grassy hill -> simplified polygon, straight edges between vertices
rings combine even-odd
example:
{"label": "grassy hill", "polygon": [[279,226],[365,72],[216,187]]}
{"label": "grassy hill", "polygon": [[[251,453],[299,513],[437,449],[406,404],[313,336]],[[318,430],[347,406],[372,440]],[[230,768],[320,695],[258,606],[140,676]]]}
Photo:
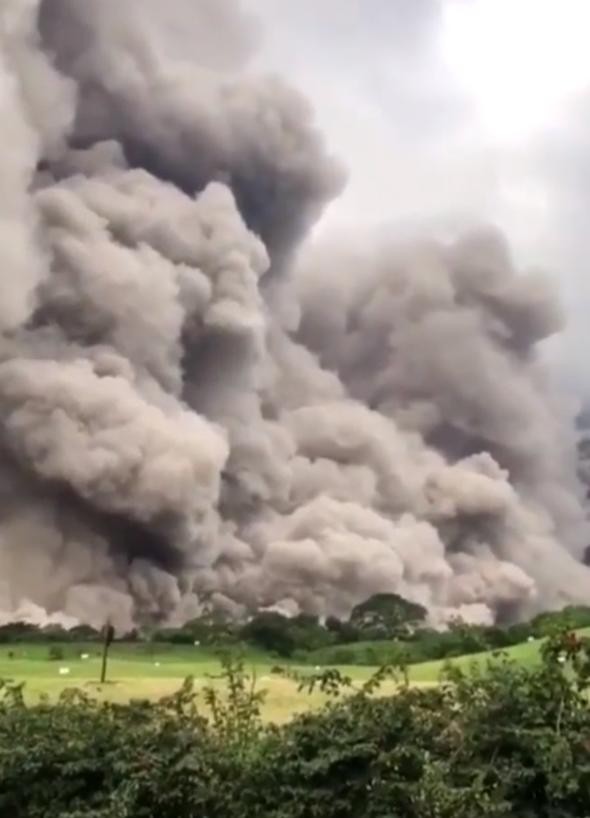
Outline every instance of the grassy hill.
{"label": "grassy hill", "polygon": [[[314,651],[307,654],[307,663],[312,665],[331,666],[365,666],[372,668],[386,664],[394,664],[400,653],[399,645],[385,640],[377,641],[361,641],[345,645],[336,645]],[[526,663],[535,662],[538,656],[541,639],[535,639],[502,650],[517,661]],[[419,672],[421,677],[428,681],[435,681],[444,665],[444,660],[437,661],[412,662],[412,674]],[[493,655],[493,651],[488,650],[480,653],[471,653],[467,655],[453,658],[453,662],[468,663],[474,660],[479,661],[488,659]]]}

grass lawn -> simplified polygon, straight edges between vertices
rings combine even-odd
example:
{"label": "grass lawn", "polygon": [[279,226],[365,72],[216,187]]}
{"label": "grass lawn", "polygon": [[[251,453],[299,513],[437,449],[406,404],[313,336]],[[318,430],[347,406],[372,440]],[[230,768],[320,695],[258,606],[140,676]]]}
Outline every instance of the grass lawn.
{"label": "grass lawn", "polygon": [[[174,692],[188,675],[194,677],[197,689],[208,684],[218,684],[212,677],[220,672],[220,664],[213,651],[195,646],[128,644],[115,644],[111,647],[106,685],[100,686],[101,649],[98,644],[59,644],[65,658],[53,661],[48,658],[50,645],[21,643],[0,646],[0,678],[25,682],[25,695],[31,702],[44,695],[54,698],[66,687],[79,687],[95,697],[127,702],[130,698],[157,698]],[[293,681],[271,674],[272,665],[285,663],[263,654],[252,651],[246,655],[247,669],[255,671],[259,687],[268,691],[264,712],[266,718],[281,722],[296,713],[319,706],[326,698],[320,693],[300,693]],[[438,661],[414,665],[409,668],[410,681],[416,684],[436,684],[445,663]],[[539,661],[540,639],[506,649],[507,655],[521,664],[532,665]],[[339,666],[340,672],[361,683],[374,672],[375,668],[356,666]],[[485,663],[493,656],[489,652],[454,659],[453,663],[465,668],[475,663]],[[298,668],[303,673],[312,673],[315,669],[309,666]],[[387,683],[385,689],[394,690],[393,683]],[[66,675],[59,673],[64,668],[70,669]],[[87,653],[89,658],[80,658]]]}
{"label": "grass lawn", "polygon": [[[100,686],[101,650],[96,644],[54,644],[63,651],[63,659],[53,660],[48,659],[50,644],[20,644],[0,645],[0,678],[25,683],[25,697],[32,702],[44,695],[54,699],[64,688],[77,687],[100,699],[123,702],[133,698],[155,699],[172,693],[177,690],[187,676],[194,676],[196,688],[221,684],[215,678],[221,671],[221,664],[213,651],[193,646],[154,645],[152,649],[143,644],[133,645],[115,644],[111,647],[108,665],[107,684]],[[265,718],[280,722],[294,714],[320,705],[326,698],[320,694],[309,695],[298,692],[295,682],[271,674],[271,668],[278,662],[251,650],[246,657],[247,672],[255,672],[259,688],[268,690],[264,711]],[[370,675],[370,669],[362,668],[357,675],[361,678]],[[65,675],[59,672],[65,668],[70,671]]]}

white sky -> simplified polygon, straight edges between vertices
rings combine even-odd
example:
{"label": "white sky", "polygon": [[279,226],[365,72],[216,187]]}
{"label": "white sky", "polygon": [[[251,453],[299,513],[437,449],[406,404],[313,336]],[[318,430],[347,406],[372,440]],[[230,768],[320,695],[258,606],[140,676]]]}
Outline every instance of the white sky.
{"label": "white sky", "polygon": [[242,0],[264,18],[266,38],[259,60],[264,67],[282,72],[312,100],[329,145],[349,168],[349,184],[343,196],[331,206],[319,228],[325,230],[372,225],[408,224],[457,226],[490,219],[501,225],[511,240],[520,259],[546,268],[558,278],[570,320],[566,337],[553,347],[570,380],[590,391],[590,368],[586,375],[585,350],[590,343],[590,286],[586,260],[590,253],[590,225],[586,226],[586,212],[590,212],[590,50],[587,44],[590,27],[590,0]]}

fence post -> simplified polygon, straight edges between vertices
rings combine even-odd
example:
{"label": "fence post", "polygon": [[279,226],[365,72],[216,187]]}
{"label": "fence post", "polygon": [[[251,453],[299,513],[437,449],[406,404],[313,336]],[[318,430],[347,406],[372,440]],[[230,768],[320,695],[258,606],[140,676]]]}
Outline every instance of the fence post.
{"label": "fence post", "polygon": [[103,629],[103,643],[102,662],[100,682],[103,685],[106,679],[107,661],[108,651],[111,643],[114,637],[114,628],[107,622]]}

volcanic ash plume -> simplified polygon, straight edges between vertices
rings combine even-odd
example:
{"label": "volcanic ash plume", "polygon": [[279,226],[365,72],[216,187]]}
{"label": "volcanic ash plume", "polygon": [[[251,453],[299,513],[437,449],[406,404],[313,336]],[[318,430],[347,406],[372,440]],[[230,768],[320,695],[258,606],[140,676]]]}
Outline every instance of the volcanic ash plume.
{"label": "volcanic ash plume", "polygon": [[589,534],[575,474],[570,417],[546,386],[534,347],[562,325],[553,294],[541,278],[516,273],[501,237],[486,229],[449,245],[429,241],[400,245],[373,236],[353,248],[336,242],[295,253],[312,224],[343,186],[343,172],[326,151],[306,101],[277,78],[256,78],[247,65],[259,35],[257,27],[233,2],[44,0],[5,0],[0,11],[0,100],[5,148],[0,159],[0,233],[3,251],[0,362],[0,609],[17,611],[30,607],[100,625],[108,616],[121,630],[149,618],[182,621],[209,604],[239,614],[263,605],[339,616],[375,592],[394,591],[427,606],[435,623],[457,615],[480,621],[517,617],[540,607],[588,597],[590,571],[580,563]]}

